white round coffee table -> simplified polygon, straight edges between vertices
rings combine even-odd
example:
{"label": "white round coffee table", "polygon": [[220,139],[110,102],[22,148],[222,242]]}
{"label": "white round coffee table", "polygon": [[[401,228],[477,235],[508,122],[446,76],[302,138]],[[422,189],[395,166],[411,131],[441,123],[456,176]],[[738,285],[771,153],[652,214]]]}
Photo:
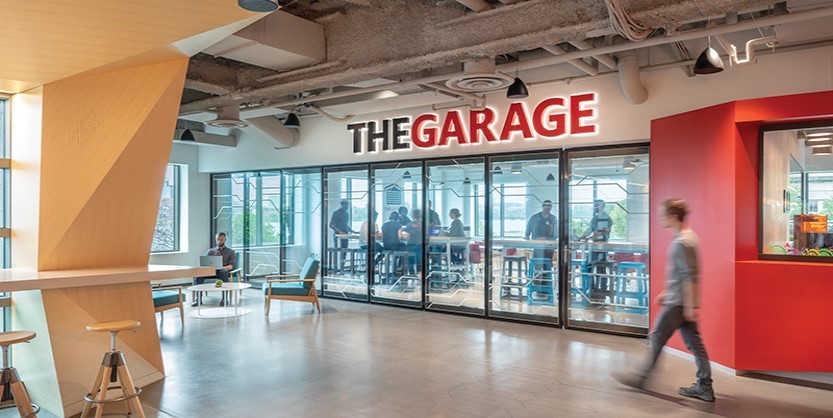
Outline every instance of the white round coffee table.
{"label": "white round coffee table", "polygon": [[[209,308],[203,309],[201,304],[197,304],[197,310],[190,313],[189,316],[197,318],[225,318],[242,316],[251,313],[253,309],[240,307],[240,298],[232,298],[238,292],[253,286],[249,283],[225,283],[219,288],[212,283],[189,286],[186,290],[194,292],[214,292],[218,291],[225,292],[229,292],[228,305],[224,307]],[[236,299],[236,304],[233,300]]]}

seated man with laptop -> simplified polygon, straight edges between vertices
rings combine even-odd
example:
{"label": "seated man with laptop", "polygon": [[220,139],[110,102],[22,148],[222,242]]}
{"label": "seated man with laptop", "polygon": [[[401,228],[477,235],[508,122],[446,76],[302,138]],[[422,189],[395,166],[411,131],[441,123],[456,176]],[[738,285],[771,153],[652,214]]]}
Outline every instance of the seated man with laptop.
{"label": "seated man with laptop", "polygon": [[[206,251],[205,255],[200,257],[200,266],[214,267],[216,271],[215,276],[201,277],[194,278],[193,285],[202,284],[207,280],[221,280],[225,282],[229,281],[229,272],[235,268],[235,252],[231,249],[225,246],[226,236],[225,232],[220,232],[215,236],[216,246]],[[199,303],[199,299],[195,291],[194,300],[191,306],[197,306]],[[223,292],[223,298],[220,303],[220,307],[225,305],[225,292]]]}

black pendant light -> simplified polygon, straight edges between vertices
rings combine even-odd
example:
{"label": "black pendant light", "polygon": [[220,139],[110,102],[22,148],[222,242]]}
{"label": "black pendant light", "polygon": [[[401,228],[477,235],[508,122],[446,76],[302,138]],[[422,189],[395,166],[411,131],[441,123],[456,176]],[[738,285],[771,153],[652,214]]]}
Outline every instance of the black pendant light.
{"label": "black pendant light", "polygon": [[700,75],[712,74],[720,72],[724,70],[724,65],[717,51],[711,47],[710,38],[709,39],[709,44],[705,50],[700,54],[694,65],[693,70],[694,73]]}
{"label": "black pendant light", "polygon": [[238,5],[242,8],[254,12],[271,12],[277,10],[279,7],[277,0],[238,0]]}
{"label": "black pendant light", "polygon": [[516,77],[513,82],[507,89],[506,97],[509,99],[521,99],[529,97],[528,90],[524,82],[520,78]]}
{"label": "black pendant light", "polygon": [[512,84],[507,88],[506,97],[509,99],[521,99],[526,98],[529,96],[527,87],[523,81],[518,77],[518,72],[516,69],[516,75]]}
{"label": "black pendant light", "polygon": [[283,126],[287,128],[295,129],[299,129],[300,127],[300,122],[298,117],[294,112],[290,112],[286,117],[283,123]]}

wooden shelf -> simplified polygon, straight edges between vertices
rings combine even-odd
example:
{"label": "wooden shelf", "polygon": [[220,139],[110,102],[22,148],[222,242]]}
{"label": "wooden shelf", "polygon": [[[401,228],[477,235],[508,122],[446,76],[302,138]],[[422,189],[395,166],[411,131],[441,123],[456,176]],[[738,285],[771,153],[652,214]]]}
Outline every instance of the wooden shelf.
{"label": "wooden shelf", "polygon": [[0,292],[46,289],[54,289],[129,283],[187,277],[210,276],[215,273],[214,267],[202,267],[167,265],[149,265],[144,267],[132,267],[55,271],[35,271],[23,269],[0,269]]}

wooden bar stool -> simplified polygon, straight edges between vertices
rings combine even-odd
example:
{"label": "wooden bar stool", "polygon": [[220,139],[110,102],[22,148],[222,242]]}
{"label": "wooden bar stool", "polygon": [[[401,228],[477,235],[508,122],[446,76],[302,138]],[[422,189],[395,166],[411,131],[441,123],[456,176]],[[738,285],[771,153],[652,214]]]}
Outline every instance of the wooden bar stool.
{"label": "wooden bar stool", "polygon": [[13,399],[22,418],[27,418],[36,417],[40,408],[36,405],[31,403],[27,392],[23,383],[20,379],[15,368],[11,367],[9,359],[9,351],[10,345],[29,341],[35,337],[36,333],[29,331],[10,332],[0,333],[0,346],[2,346],[2,375],[0,378],[0,401],[8,401]]}
{"label": "wooden bar stool", "polygon": [[[123,401],[127,402],[129,416],[133,407],[139,417],[144,418],[145,415],[138,397],[142,390],[135,387],[131,378],[123,354],[116,347],[117,336],[118,332],[136,329],[142,325],[139,321],[131,320],[121,320],[123,321],[104,322],[87,325],[86,330],[92,332],[110,332],[110,351],[105,353],[99,372],[90,392],[85,397],[86,402],[81,415],[84,418],[88,416],[92,408],[96,408],[95,417],[102,417],[104,404]],[[123,396],[107,400],[107,391],[113,389],[121,389]],[[110,386],[110,383],[120,383],[116,386]]]}

